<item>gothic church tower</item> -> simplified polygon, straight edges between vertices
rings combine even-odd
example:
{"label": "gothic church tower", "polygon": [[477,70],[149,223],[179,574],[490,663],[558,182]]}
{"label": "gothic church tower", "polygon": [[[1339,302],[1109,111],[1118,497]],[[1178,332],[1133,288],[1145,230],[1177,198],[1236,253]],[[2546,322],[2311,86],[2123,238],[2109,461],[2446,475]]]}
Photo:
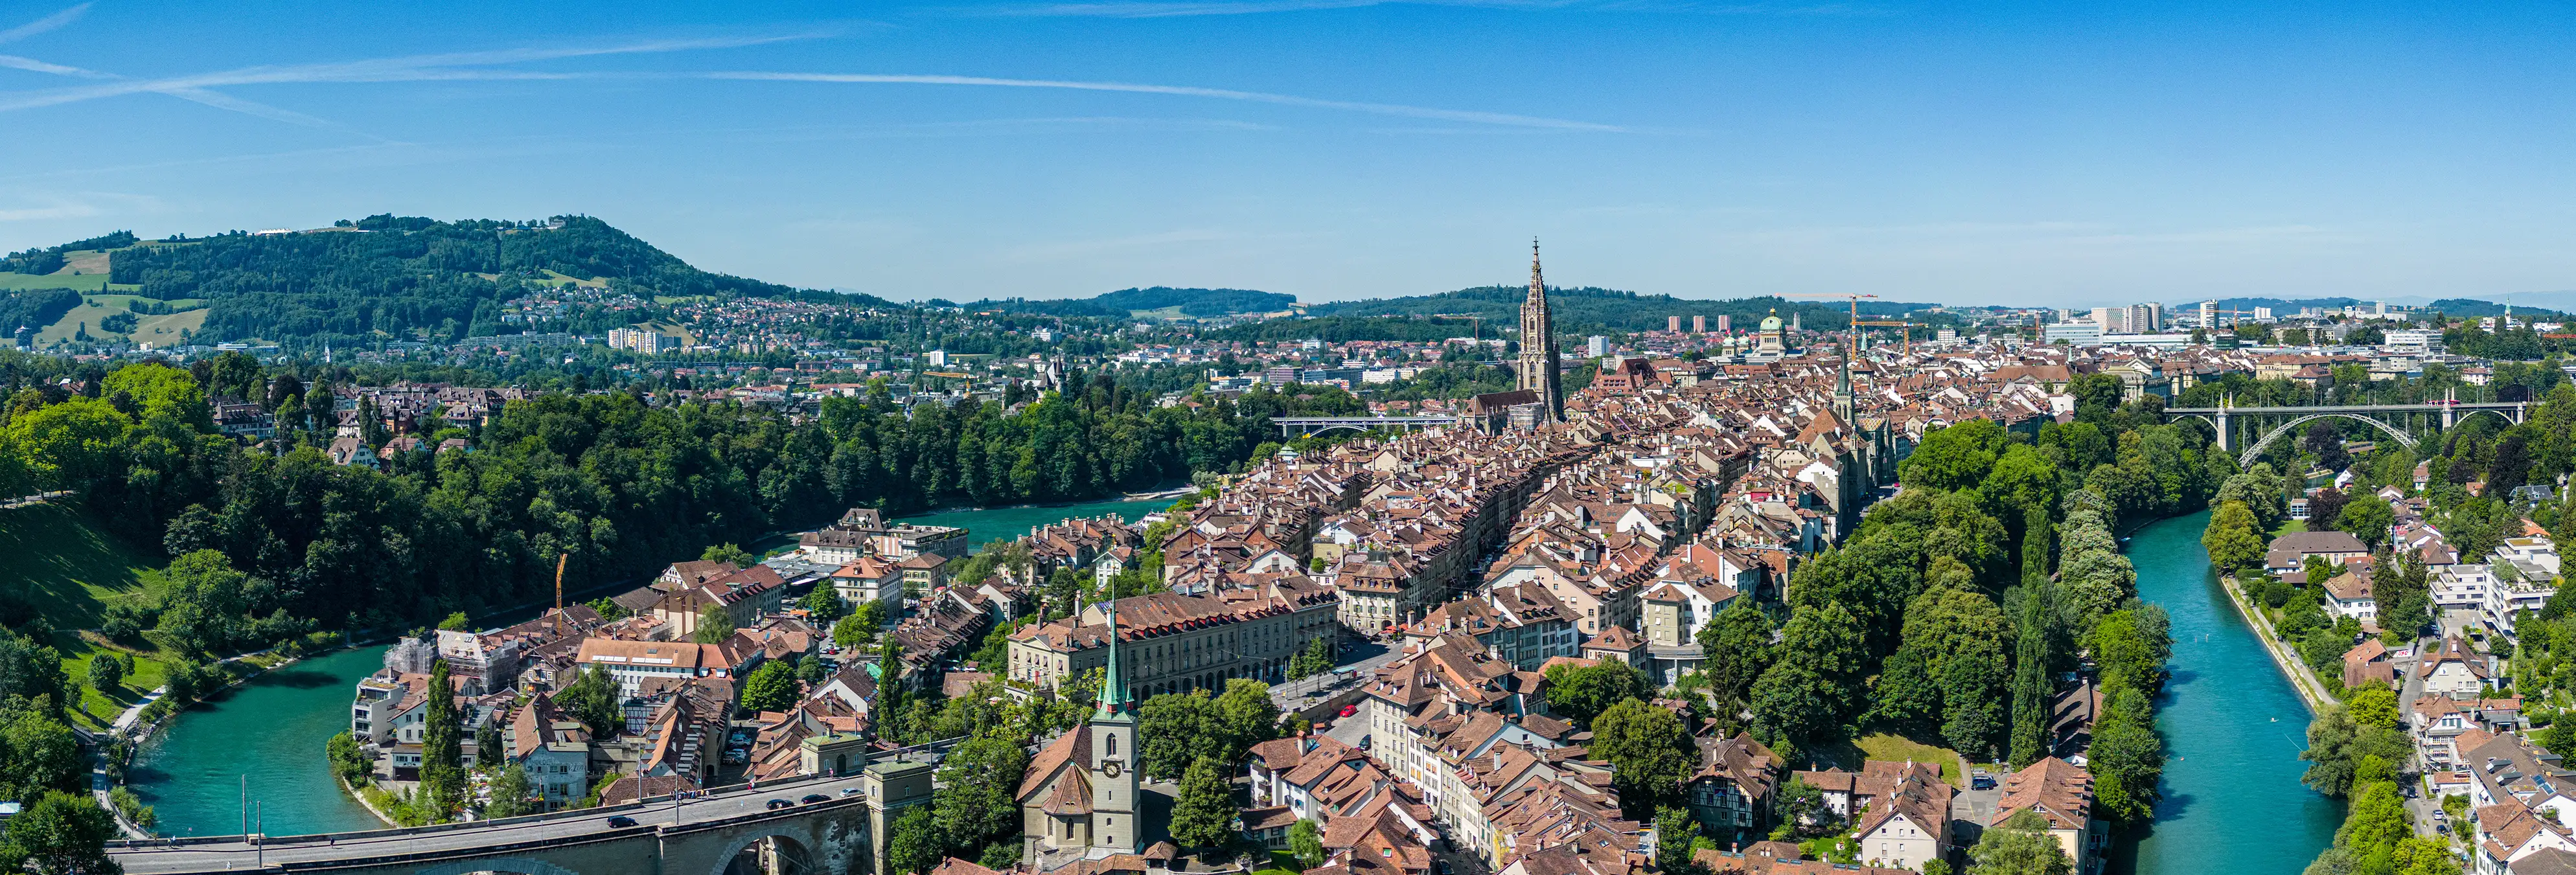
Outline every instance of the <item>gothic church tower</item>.
{"label": "gothic church tower", "polygon": [[1518,358],[1519,370],[1518,388],[1530,390],[1538,394],[1549,421],[1561,421],[1563,417],[1562,379],[1559,370],[1559,352],[1540,267],[1538,243],[1534,237],[1532,269],[1528,293],[1519,315],[1521,338]]}

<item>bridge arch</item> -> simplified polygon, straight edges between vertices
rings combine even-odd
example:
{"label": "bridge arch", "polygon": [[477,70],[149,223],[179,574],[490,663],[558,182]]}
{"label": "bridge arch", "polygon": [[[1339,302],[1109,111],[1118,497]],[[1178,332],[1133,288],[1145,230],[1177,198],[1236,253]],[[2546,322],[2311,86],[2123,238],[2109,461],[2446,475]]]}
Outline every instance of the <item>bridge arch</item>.
{"label": "bridge arch", "polygon": [[2359,421],[2377,428],[2411,450],[2419,444],[2415,437],[2401,429],[2386,422],[2357,413],[2343,412],[2325,412],[2299,416],[2271,429],[2240,455],[2240,467],[2250,467],[2270,445],[2280,437],[2311,421],[2328,418],[2338,418]]}
{"label": "bridge arch", "polygon": [[469,875],[473,873],[504,873],[508,875],[581,875],[575,871],[543,860],[530,858],[483,858],[448,863],[419,870],[415,875]]}
{"label": "bridge arch", "polygon": [[776,870],[780,875],[806,875],[823,871],[815,849],[807,845],[808,836],[775,828],[768,828],[740,836],[731,846],[731,850],[719,857],[708,875],[766,875],[769,870],[757,865],[745,865],[744,855],[765,842],[770,843],[781,863]]}

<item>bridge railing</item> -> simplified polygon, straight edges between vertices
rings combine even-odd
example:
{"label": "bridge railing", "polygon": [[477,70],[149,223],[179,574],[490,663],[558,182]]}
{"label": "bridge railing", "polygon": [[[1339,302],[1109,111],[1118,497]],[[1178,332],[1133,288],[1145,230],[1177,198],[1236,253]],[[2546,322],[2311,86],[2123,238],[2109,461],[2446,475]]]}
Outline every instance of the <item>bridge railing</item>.
{"label": "bridge railing", "polygon": [[[423,826],[281,836],[241,835],[174,837],[144,840],[118,839],[106,842],[106,847],[145,849],[197,845],[246,843],[256,840],[262,845],[271,846],[335,842],[340,840],[394,837],[512,826],[562,819],[578,819],[646,808],[671,802],[671,795],[666,794],[628,803],[587,808],[573,808],[509,818],[446,823]],[[848,776],[810,775],[784,779],[760,785],[738,784],[709,788],[690,798],[706,798],[734,791],[793,787],[816,782],[845,780]]]}

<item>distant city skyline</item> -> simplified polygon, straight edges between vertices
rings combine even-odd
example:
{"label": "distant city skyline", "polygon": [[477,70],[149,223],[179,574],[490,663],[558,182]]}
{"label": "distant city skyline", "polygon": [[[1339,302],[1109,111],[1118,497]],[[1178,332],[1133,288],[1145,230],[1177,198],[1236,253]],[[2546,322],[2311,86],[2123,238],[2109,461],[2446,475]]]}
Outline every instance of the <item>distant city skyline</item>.
{"label": "distant city skyline", "polygon": [[1132,286],[1246,287],[1322,302],[1517,284],[1525,238],[1544,237],[1553,281],[1699,299],[1860,290],[1899,300],[2071,307],[2226,297],[2484,298],[2540,296],[2576,286],[2570,140],[2571,20],[2558,5],[2102,8],[2054,5],[1609,3],[1592,0],[951,2],[874,7],[697,5],[352,7],[300,0],[242,8],[102,2],[0,11],[0,112],[15,132],[0,164],[0,249],[44,246],[127,227],[147,236],[314,225],[381,212],[451,219],[593,214],[707,270],[894,298],[1085,297]]}

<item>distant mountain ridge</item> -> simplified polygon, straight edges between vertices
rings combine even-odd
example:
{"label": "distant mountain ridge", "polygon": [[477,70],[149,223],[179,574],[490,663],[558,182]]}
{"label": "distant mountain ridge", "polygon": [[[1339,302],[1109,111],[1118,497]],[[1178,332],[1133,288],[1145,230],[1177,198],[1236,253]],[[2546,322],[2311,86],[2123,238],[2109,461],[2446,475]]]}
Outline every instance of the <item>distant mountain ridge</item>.
{"label": "distant mountain ridge", "polygon": [[[643,297],[730,294],[760,297],[812,296],[855,303],[897,307],[876,297],[801,289],[701,270],[594,217],[564,215],[545,222],[486,220],[443,221],[383,214],[310,231],[256,234],[233,232],[209,237],[139,241],[129,232],[12,254],[0,266],[12,268],[9,287],[41,290],[66,251],[107,248],[110,291],[159,300],[202,299],[209,308],[199,341],[240,339],[359,340],[426,335],[438,340],[497,333],[501,302],[529,292],[546,272],[605,281],[609,289]],[[59,304],[49,300],[19,307],[40,313]]]}
{"label": "distant mountain ridge", "polygon": [[1240,314],[1282,312],[1298,306],[1295,295],[1239,289],[1179,288],[1157,286],[1119,290],[1088,298],[1044,299],[985,299],[962,305],[966,309],[1123,319],[1136,312],[1177,308],[1182,315],[1204,318]]}

